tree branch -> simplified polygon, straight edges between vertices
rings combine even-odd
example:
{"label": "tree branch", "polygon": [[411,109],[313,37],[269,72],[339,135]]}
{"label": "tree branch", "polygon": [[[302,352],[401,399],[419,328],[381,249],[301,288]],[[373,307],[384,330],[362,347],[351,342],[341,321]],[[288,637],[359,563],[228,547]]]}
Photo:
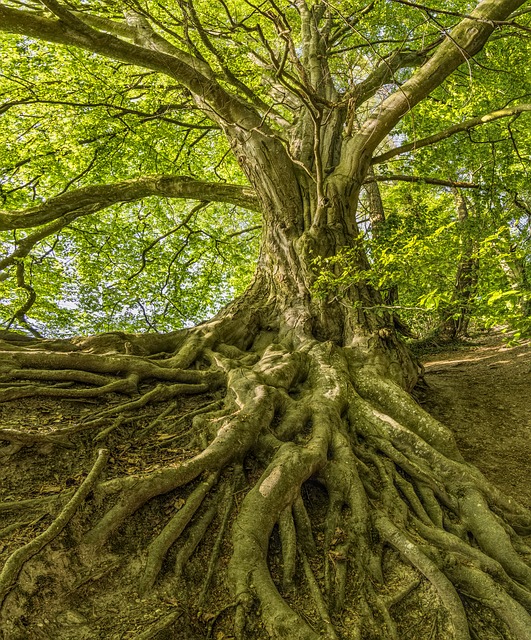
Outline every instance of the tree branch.
{"label": "tree branch", "polygon": [[531,104],[523,104],[512,107],[496,110],[482,116],[475,117],[455,125],[436,134],[392,149],[385,153],[373,158],[372,164],[381,164],[398,155],[419,149],[426,146],[439,142],[455,134],[463,131],[467,131],[481,125],[494,121],[498,119],[512,116],[531,111]]}
{"label": "tree branch", "polygon": [[161,120],[187,129],[212,130],[219,130],[218,126],[211,123],[207,124],[193,123],[164,115],[176,111],[190,111],[193,107],[192,103],[174,104],[162,104],[153,111],[149,112],[104,101],[82,102],[71,100],[51,99],[33,97],[4,102],[0,106],[0,115],[6,112],[11,108],[23,105],[35,105],[40,104],[97,109],[102,107],[116,111],[111,117],[120,117],[126,115],[133,115],[139,117],[141,122],[149,122],[155,120]]}
{"label": "tree branch", "polygon": [[[0,31],[28,36],[51,42],[78,47],[107,57],[153,70],[173,78],[182,84],[194,94],[198,103],[216,123],[235,123],[246,128],[263,128],[262,119],[255,109],[221,87],[213,77],[213,73],[206,63],[195,58],[175,47],[156,34],[151,33],[147,34],[150,43],[149,47],[132,44],[109,33],[105,33],[94,28],[88,24],[88,18],[81,19],[54,0],[46,0],[46,5],[59,19],[44,18],[32,11],[12,9],[0,4]],[[137,30],[133,29],[129,33],[137,40],[141,39]],[[122,36],[127,33],[125,29],[116,30]],[[107,26],[112,21],[106,21]]]}
{"label": "tree branch", "polygon": [[264,113],[272,108],[266,103],[251,89],[235,75],[227,64],[225,57],[214,45],[210,36],[204,27],[194,6],[194,2],[188,2],[182,7],[186,6],[188,12],[192,23],[196,30],[204,46],[215,56],[223,75],[224,79],[229,83],[248,100]]}
{"label": "tree branch", "polygon": [[470,14],[457,25],[436,49],[428,61],[421,67],[396,91],[379,105],[357,133],[347,140],[343,146],[341,161],[335,170],[335,175],[358,179],[363,178],[370,163],[370,158],[373,152],[404,115],[442,83],[451,73],[481,50],[496,27],[495,23],[506,18],[523,4],[526,0],[482,0]]}
{"label": "tree branch", "polygon": [[[28,256],[35,245],[45,238],[59,231],[78,218],[89,213],[82,211],[63,216],[47,225],[43,226],[37,231],[28,235],[19,242],[17,247],[12,253],[7,255],[0,259],[0,272],[5,270],[10,266]],[[0,282],[7,280],[10,274],[6,273],[0,273]]]}
{"label": "tree branch", "polygon": [[[453,11],[430,7],[425,5],[412,2],[405,0],[394,0],[392,1],[407,6],[417,8],[423,11],[427,14],[439,14],[457,17],[473,19],[480,21],[485,21],[480,18],[475,18],[471,15]],[[513,21],[515,20],[498,20],[493,22],[498,26],[511,26],[515,28],[523,30],[527,32],[531,32],[531,28],[520,24]]]}
{"label": "tree branch", "polygon": [[419,67],[426,59],[429,51],[434,45],[420,51],[407,51],[397,50],[392,54],[383,59],[369,75],[369,76],[355,86],[351,93],[357,106],[361,105],[375,95],[378,90],[385,84],[392,80],[396,72],[403,68],[412,67]]}
{"label": "tree branch", "polygon": [[370,176],[365,179],[363,184],[368,184],[376,182],[398,181],[402,181],[414,183],[421,183],[458,188],[473,188],[475,189],[480,188],[480,185],[467,182],[455,181],[419,176],[397,175],[373,175],[375,176]]}
{"label": "tree branch", "polygon": [[45,224],[71,214],[88,215],[118,203],[131,202],[150,196],[189,199],[211,202],[225,202],[253,210],[259,210],[259,204],[252,188],[238,185],[206,182],[183,176],[154,175],[107,185],[94,185],[85,187],[59,195],[38,206],[16,211],[0,211],[0,230],[29,228]]}

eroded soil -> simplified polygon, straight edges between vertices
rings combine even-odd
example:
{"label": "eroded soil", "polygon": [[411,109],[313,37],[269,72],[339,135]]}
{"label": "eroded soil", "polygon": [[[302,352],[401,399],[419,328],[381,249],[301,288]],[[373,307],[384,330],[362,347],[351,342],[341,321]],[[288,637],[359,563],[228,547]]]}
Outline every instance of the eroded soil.
{"label": "eroded soil", "polygon": [[499,333],[476,338],[466,345],[423,357],[427,387],[421,386],[417,396],[423,407],[454,431],[459,447],[466,460],[474,464],[492,481],[508,494],[516,498],[526,506],[531,508],[531,340],[517,346],[508,346]]}

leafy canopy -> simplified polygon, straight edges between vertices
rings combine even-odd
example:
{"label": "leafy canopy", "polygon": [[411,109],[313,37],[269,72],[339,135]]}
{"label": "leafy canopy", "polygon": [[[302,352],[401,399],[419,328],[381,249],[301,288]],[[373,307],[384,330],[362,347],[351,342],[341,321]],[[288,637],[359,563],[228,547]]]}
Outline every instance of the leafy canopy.
{"label": "leafy canopy", "polygon": [[[19,33],[0,33],[3,58],[0,80],[0,194],[4,211],[26,212],[86,187],[113,184],[155,175],[192,179],[204,185],[191,194],[182,190],[106,201],[98,208],[72,209],[61,219],[3,231],[0,291],[0,320],[4,326],[58,335],[118,329],[164,331],[200,321],[245,289],[257,258],[261,219],[252,195],[219,196],[219,184],[244,189],[248,183],[215,116],[171,73],[78,46],[51,42],[44,29]],[[530,216],[528,168],[531,141],[528,97],[531,93],[529,9],[525,7],[498,26],[486,47],[404,116],[376,152],[372,171],[383,202],[385,228],[374,234],[367,198],[363,198],[357,215],[364,229],[373,272],[363,276],[384,289],[398,285],[401,306],[435,310],[450,302],[463,243],[451,189],[464,184],[474,217],[469,228],[482,269],[473,309],[486,322],[502,321],[509,311],[518,317],[528,296]],[[67,3],[71,16],[101,33],[111,33],[125,41],[136,41],[130,16],[146,20],[149,28],[184,55],[193,56],[204,72],[243,103],[251,104],[290,153],[297,136],[309,64],[302,56],[304,34],[303,3],[230,1],[116,2],[81,0]],[[377,113],[379,103],[409,79],[430,56],[451,28],[473,9],[469,3],[433,1],[429,6],[398,0],[368,2],[308,2],[315,16],[327,16],[328,62],[339,97],[338,106],[356,103],[355,116],[346,128],[355,128]],[[0,8],[48,21],[67,7],[54,2],[5,2]],[[342,284],[326,282],[326,269],[318,287],[329,290]],[[341,277],[355,279],[346,262]],[[439,132],[439,139],[423,146],[423,140]]]}

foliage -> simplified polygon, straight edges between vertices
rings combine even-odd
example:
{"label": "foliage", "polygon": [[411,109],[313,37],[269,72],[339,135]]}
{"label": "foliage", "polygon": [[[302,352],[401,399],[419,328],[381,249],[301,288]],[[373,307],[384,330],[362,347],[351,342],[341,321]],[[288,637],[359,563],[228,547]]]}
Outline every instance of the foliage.
{"label": "foliage", "polygon": [[[90,184],[101,184],[153,173],[184,173],[202,179],[241,180],[223,137],[192,106],[188,96],[164,77],[119,64],[110,64],[97,56],[71,48],[59,48],[25,37],[15,40],[2,34],[3,68],[0,85],[5,107],[0,122],[6,145],[2,146],[0,192],[4,203],[15,209],[44,201],[46,197]],[[46,236],[24,261],[26,282],[38,293],[28,317],[29,324],[43,335],[72,335],[120,329],[166,331],[202,321],[245,289],[256,258],[260,220],[250,212],[218,203],[201,208],[188,218],[194,204],[151,198],[140,203],[118,205],[97,216],[84,217],[67,226],[60,235]],[[16,285],[14,264],[0,281],[0,323],[26,330],[12,315],[27,300],[27,290]],[[10,254],[33,230],[0,233],[1,254]]]}
{"label": "foliage", "polygon": [[[477,198],[473,205],[474,210],[465,227],[459,224],[454,197],[449,189],[437,191],[424,185],[400,185],[385,189],[383,197],[387,217],[375,237],[369,226],[355,249],[345,249],[329,259],[317,259],[314,265],[318,274],[314,290],[322,297],[330,296],[342,297],[349,288],[362,282],[369,283],[382,292],[383,301],[379,314],[394,309],[417,336],[425,336],[437,331],[442,319],[458,313],[455,303],[458,264],[466,257],[466,248],[472,243],[474,248],[471,256],[479,262],[478,281],[470,305],[471,320],[480,328],[505,327],[514,339],[529,335],[531,328],[529,309],[531,290],[528,285],[531,272],[530,236],[531,220],[509,206],[505,214],[506,225],[494,227],[501,222],[502,215],[478,209],[486,201]],[[359,270],[357,257],[362,245],[370,260],[370,268]],[[396,290],[400,296],[390,304],[386,301],[389,293]]]}
{"label": "foliage", "polygon": [[[42,243],[39,252],[25,259],[29,282],[40,293],[31,313],[31,323],[45,335],[74,335],[113,330],[148,330],[162,332],[199,322],[212,314],[240,293],[247,284],[256,255],[259,227],[236,208],[220,204],[204,208],[197,212],[185,223],[190,207],[176,208],[169,202],[156,202],[151,199],[128,207],[116,206],[96,218],[85,218],[70,227],[57,239],[48,239]],[[3,300],[2,319],[8,322],[15,307],[22,305],[26,292],[6,281],[0,283],[0,296]],[[223,225],[223,233],[219,232],[220,220]]]}
{"label": "foliage", "polygon": [[[183,174],[203,181],[248,183],[220,127],[199,107],[188,88],[164,74],[71,46],[61,47],[34,37],[0,33],[4,61],[0,81],[1,110],[0,195],[7,210],[22,209],[86,185],[104,184],[149,174]],[[260,217],[242,208],[213,202],[187,218],[194,204],[154,197],[139,203],[122,203],[100,214],[81,218],[42,238],[23,261],[23,277],[14,262],[0,277],[0,321],[4,326],[35,329],[49,336],[119,329],[163,331],[203,320],[247,287],[257,257]],[[510,281],[507,266],[516,257],[529,270],[528,167],[531,142],[526,111],[448,136],[433,144],[380,161],[377,155],[485,113],[521,102],[531,91],[531,78],[527,65],[531,43],[520,31],[496,30],[486,48],[460,68],[404,116],[376,152],[375,171],[378,180],[401,174],[416,179],[435,177],[451,182],[468,181],[479,187],[470,194],[476,214],[473,232],[482,269],[471,312],[482,325],[511,324],[525,331],[528,288]],[[283,139],[280,124],[296,129],[301,70],[290,56],[302,47],[301,17],[295,3],[280,3],[276,16],[242,2],[199,2],[165,6],[146,2],[143,9],[163,35],[187,42],[188,50],[209,63],[218,83],[261,108],[274,131]],[[367,225],[365,244],[373,270],[362,278],[382,290],[398,286],[400,312],[417,332],[427,332],[440,322],[440,310],[451,305],[461,241],[449,186],[380,183],[387,222],[377,238]],[[426,54],[464,9],[457,0],[436,14],[398,2],[376,2],[368,6],[334,3],[335,35],[328,62],[337,91],[359,93],[356,120],[360,126],[376,104],[409,79],[420,61],[411,52],[425,48]],[[349,278],[346,253],[329,259],[335,276],[323,272],[315,286],[320,292],[344,290]],[[0,233],[2,253],[12,253],[33,231],[17,230]],[[121,16],[110,4],[94,2],[80,8],[116,22]],[[395,70],[389,61],[399,52],[406,57]],[[25,314],[17,315],[34,291],[36,298]],[[286,77],[271,68],[276,60]],[[291,45],[282,29],[289,29]],[[518,20],[525,25],[526,12]]]}

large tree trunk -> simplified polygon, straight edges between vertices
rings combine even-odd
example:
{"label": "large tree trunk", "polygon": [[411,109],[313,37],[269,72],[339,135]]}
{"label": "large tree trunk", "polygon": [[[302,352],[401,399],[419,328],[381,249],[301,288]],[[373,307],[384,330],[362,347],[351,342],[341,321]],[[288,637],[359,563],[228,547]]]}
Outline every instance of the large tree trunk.
{"label": "large tree trunk", "polygon": [[[37,465],[35,490],[60,483],[62,492],[46,497],[12,488],[0,511],[10,517],[2,534],[12,539],[0,577],[1,623],[5,639],[46,638],[122,637],[126,638],[205,637],[328,639],[343,638],[531,639],[531,551],[524,538],[531,533],[531,513],[502,494],[460,456],[450,431],[424,412],[408,394],[417,377],[417,364],[397,337],[391,319],[373,314],[382,299],[361,277],[340,298],[315,295],[316,264],[348,249],[361,275],[368,265],[359,243],[355,217],[358,197],[374,151],[402,116],[483,46],[496,24],[522,3],[516,0],[501,3],[485,0],[471,17],[460,22],[421,69],[381,103],[354,134],[356,100],[368,100],[388,76],[388,60],[375,86],[360,83],[347,102],[337,103],[316,15],[297,0],[303,28],[301,61],[308,90],[299,92],[301,117],[282,141],[261,115],[178,56],[174,59],[145,29],[134,36],[144,48],[82,30],[70,15],[67,29],[48,23],[49,40],[87,48],[173,76],[193,93],[197,104],[223,129],[261,204],[264,237],[255,277],[247,292],[208,323],[166,336],[111,334],[69,341],[18,340],[7,334],[2,344],[0,393],[6,418],[19,400],[53,398],[57,403],[93,402],[90,413],[67,427],[1,430],[8,465],[27,464],[27,446],[58,457],[50,476]],[[24,12],[1,10],[10,30],[30,34],[47,23]],[[109,603],[121,620],[105,622]],[[89,456],[98,458],[81,484],[81,471],[87,471]],[[20,530],[25,544],[16,549]],[[130,471],[130,458],[141,468]]]}
{"label": "large tree trunk", "polygon": [[[339,300],[314,296],[315,260],[357,246],[354,218],[357,190],[332,180],[321,195],[301,176],[275,174],[259,172],[256,154],[247,169],[265,209],[264,241],[255,279],[246,294],[200,327],[165,336],[109,334],[70,342],[3,340],[1,395],[6,413],[23,398],[58,398],[58,402],[95,401],[103,405],[71,426],[41,432],[3,429],[0,437],[9,442],[6,465],[16,465],[28,446],[40,447],[64,461],[79,451],[83,460],[104,441],[111,453],[101,449],[92,471],[76,491],[59,472],[62,493],[47,497],[17,495],[0,506],[15,534],[28,520],[39,534],[16,551],[16,534],[0,579],[4,639],[22,640],[32,628],[35,638],[100,637],[102,612],[111,594],[122,620],[113,629],[124,637],[147,638],[209,636],[245,638],[456,638],[531,639],[531,551],[524,538],[531,533],[531,514],[499,491],[461,457],[449,430],[425,413],[408,394],[418,374],[415,362],[393,331],[392,318],[375,318],[369,309],[379,302],[378,294],[361,281]],[[142,472],[123,473],[124,443],[151,462]],[[175,400],[190,395],[205,397],[177,418]],[[202,559],[204,575],[198,580],[196,556]],[[366,267],[366,258],[359,252],[359,267]],[[116,394],[131,396],[116,404]],[[107,480],[98,476],[106,464]]]}

